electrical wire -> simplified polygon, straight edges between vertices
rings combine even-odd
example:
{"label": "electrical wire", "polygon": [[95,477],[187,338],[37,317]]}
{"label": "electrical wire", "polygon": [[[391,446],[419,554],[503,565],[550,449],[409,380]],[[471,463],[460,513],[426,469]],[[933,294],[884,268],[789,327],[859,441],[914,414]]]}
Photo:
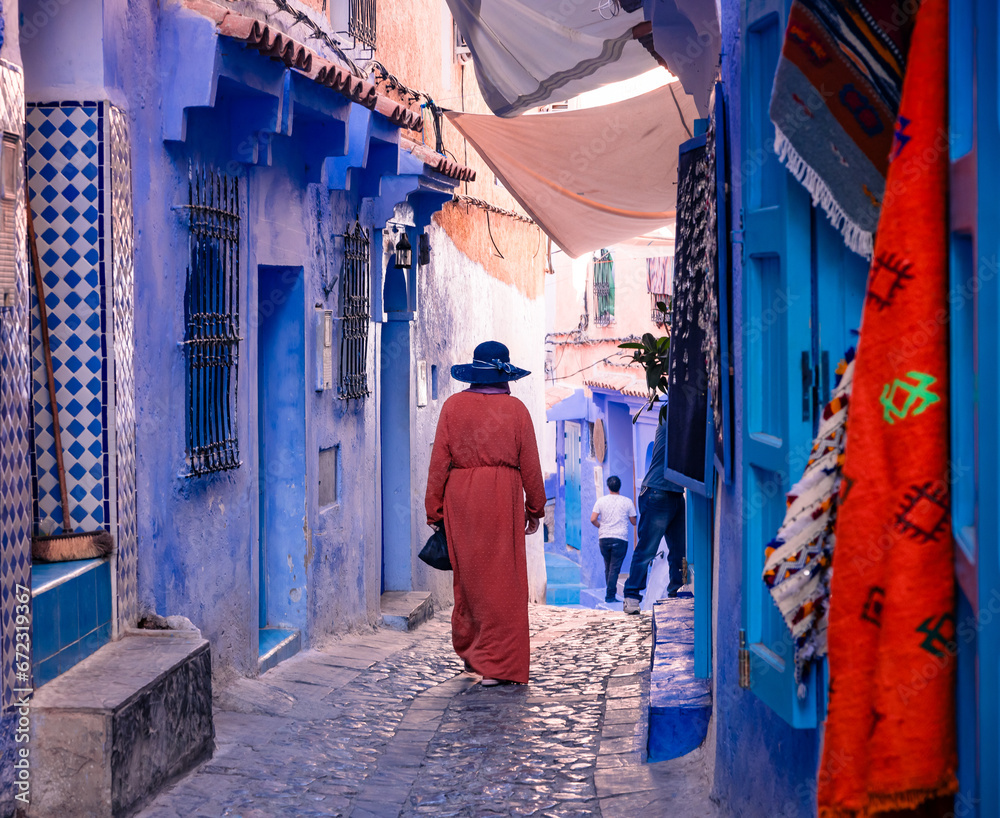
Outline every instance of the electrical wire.
{"label": "electrical wire", "polygon": [[572,373],[562,376],[554,377],[550,379],[551,381],[564,380],[602,363],[608,362],[611,358],[624,355],[624,353],[613,353],[613,354],[586,366]]}
{"label": "electrical wire", "polygon": [[686,121],[676,96],[674,89],[674,83],[670,83],[668,86],[670,90],[673,100],[681,121],[689,138],[693,136],[692,132]]}
{"label": "electrical wire", "polygon": [[486,213],[486,218],[489,236],[493,245],[493,247],[497,254],[500,259],[504,259],[505,257],[499,249],[492,234],[490,223],[490,212],[487,208]]}
{"label": "electrical wire", "polygon": [[490,212],[505,216],[532,225],[536,224],[533,219],[515,211],[505,209],[479,198],[463,194],[455,194],[451,202],[457,204],[463,204],[475,206]]}
{"label": "electrical wire", "polygon": [[368,73],[362,73],[362,69],[342,50],[337,42],[333,39],[313,20],[304,12],[294,8],[285,0],[270,0],[271,4],[280,12],[291,16],[294,20],[293,25],[302,24],[311,30],[310,39],[320,40],[330,48],[342,60],[354,75],[360,78],[365,78]]}

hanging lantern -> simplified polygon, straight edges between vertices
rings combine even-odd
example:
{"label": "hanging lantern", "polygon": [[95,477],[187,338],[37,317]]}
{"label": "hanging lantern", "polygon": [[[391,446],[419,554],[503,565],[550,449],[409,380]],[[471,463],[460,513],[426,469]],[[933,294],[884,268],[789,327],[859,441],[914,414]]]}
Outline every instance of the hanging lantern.
{"label": "hanging lantern", "polygon": [[405,231],[403,231],[395,247],[395,269],[409,269],[412,265],[412,247],[408,239]]}

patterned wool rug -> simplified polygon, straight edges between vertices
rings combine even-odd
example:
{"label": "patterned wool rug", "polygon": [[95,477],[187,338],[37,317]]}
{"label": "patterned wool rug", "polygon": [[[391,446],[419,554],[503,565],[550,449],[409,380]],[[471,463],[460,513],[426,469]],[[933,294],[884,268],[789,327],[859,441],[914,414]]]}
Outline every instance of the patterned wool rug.
{"label": "patterned wool rug", "polygon": [[858,818],[875,815],[945,815],[957,784],[955,700],[956,642],[954,557],[949,500],[948,240],[948,0],[923,0],[916,21],[887,185],[890,192],[880,219],[855,363],[831,589],[828,634],[829,704],[818,790],[819,818]]}
{"label": "patterned wool rug", "polygon": [[893,129],[900,98],[912,21],[908,12],[916,4],[900,0],[795,0],[791,6],[785,38],[772,92],[770,115],[775,127],[775,151],[795,177],[806,186],[815,204],[822,206],[832,224],[841,231],[848,248],[870,259],[885,186],[885,177],[893,141]]}

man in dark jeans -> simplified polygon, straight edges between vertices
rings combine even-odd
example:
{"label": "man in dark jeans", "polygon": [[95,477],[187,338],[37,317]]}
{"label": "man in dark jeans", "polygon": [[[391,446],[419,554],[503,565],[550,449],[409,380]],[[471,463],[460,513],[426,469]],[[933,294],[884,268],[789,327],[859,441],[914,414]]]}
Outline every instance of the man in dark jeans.
{"label": "man in dark jeans", "polygon": [[638,500],[639,518],[636,541],[628,578],[625,584],[623,610],[627,614],[637,614],[640,609],[642,594],[646,587],[648,567],[656,555],[661,537],[665,537],[668,550],[669,580],[667,597],[675,597],[684,580],[683,563],[685,555],[686,538],[683,488],[663,477],[666,454],[666,426],[661,423],[657,428],[650,466],[644,478]]}

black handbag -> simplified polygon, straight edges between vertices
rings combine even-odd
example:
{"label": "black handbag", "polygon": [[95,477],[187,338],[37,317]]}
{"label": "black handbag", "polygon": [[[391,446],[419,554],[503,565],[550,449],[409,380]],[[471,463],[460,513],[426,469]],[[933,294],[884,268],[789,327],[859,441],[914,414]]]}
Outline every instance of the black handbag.
{"label": "black handbag", "polygon": [[453,570],[449,557],[445,530],[443,526],[436,528],[418,555],[421,560],[435,569],[444,571]]}

